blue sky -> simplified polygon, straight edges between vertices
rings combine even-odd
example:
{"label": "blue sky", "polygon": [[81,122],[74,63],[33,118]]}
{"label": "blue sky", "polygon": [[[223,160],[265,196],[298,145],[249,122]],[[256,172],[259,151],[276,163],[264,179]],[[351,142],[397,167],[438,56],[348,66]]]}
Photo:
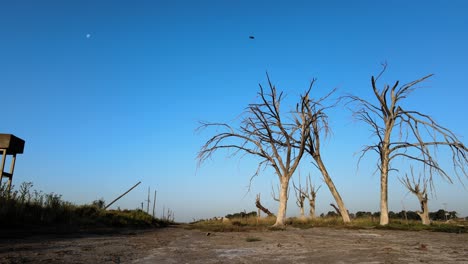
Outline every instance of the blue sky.
{"label": "blue sky", "polygon": [[[171,208],[179,221],[218,216],[243,210],[253,211],[256,193],[262,193],[263,203],[275,212],[278,206],[270,197],[271,185],[277,185],[277,178],[268,169],[253,181],[251,191],[247,193],[250,176],[255,169],[255,159],[228,158],[222,152],[197,169],[196,153],[213,132],[195,133],[199,121],[232,122],[249,103],[255,102],[259,83],[266,83],[266,70],[275,84],[292,100],[305,89],[313,78],[317,78],[317,94],[322,95],[336,86],[339,94],[351,93],[371,99],[370,76],[379,72],[385,60],[389,66],[382,82],[400,80],[404,83],[431,73],[435,74],[406,102],[407,106],[431,115],[441,124],[452,129],[466,143],[468,128],[465,118],[467,91],[466,83],[468,54],[468,4],[464,1],[352,1],[291,1],[280,3],[268,1],[14,1],[0,3],[0,87],[3,111],[0,133],[13,133],[26,140],[25,153],[18,158],[14,182],[33,181],[35,189],[62,194],[64,199],[80,204],[103,198],[109,202],[137,182],[142,181],[140,186],[114,205],[123,208],[137,208],[146,197],[147,187],[158,190],[158,216],[162,207]],[[341,107],[329,113],[334,136],[324,143],[324,159],[349,210],[377,211],[379,207],[379,178],[373,173],[376,156],[369,156],[356,171],[357,152],[371,140],[369,130],[353,120],[351,113]],[[468,190],[461,186],[436,179],[437,195],[429,203],[431,211],[444,207],[468,216]],[[389,196],[390,210],[417,210],[416,198],[408,194],[394,175],[390,180]],[[317,198],[317,212],[329,212],[333,201],[324,185]],[[300,174],[311,173],[315,183],[323,185],[317,173],[304,161]],[[287,209],[290,216],[298,213],[292,198]]]}

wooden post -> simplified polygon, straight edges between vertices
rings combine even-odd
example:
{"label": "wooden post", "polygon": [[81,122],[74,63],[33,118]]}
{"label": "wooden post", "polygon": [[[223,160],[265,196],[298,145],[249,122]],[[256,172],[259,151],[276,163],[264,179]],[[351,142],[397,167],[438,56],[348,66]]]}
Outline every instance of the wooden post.
{"label": "wooden post", "polygon": [[3,178],[5,163],[6,161],[6,155],[7,151],[6,149],[2,149],[0,150],[2,153],[2,160],[0,168],[1,169],[0,172],[0,186]]}
{"label": "wooden post", "polygon": [[11,189],[13,173],[14,173],[14,170],[16,158],[16,154],[13,154],[11,163],[9,175],[8,180],[8,188],[7,190],[9,194],[11,190]]}

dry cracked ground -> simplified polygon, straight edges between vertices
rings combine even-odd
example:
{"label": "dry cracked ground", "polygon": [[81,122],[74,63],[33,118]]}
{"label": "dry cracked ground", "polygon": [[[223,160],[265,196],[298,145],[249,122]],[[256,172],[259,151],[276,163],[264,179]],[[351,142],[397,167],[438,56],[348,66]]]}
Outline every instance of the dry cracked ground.
{"label": "dry cracked ground", "polygon": [[0,263],[202,263],[381,263],[468,263],[468,234],[455,234],[445,233],[362,229],[358,230],[325,228],[313,228],[304,230],[291,228],[281,231],[227,232],[215,232],[209,233],[197,230],[190,230],[179,226],[160,229],[141,231],[128,231],[102,235],[85,234],[56,237],[50,236],[39,236],[20,239],[0,239]]}

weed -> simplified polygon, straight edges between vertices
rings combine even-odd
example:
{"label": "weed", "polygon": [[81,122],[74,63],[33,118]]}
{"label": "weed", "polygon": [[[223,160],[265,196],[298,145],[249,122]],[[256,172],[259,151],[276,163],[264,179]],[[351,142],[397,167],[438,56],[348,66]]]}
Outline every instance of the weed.
{"label": "weed", "polygon": [[105,203],[103,199],[97,200],[91,204],[81,205],[77,205],[63,200],[61,195],[53,193],[43,193],[42,191],[32,190],[33,185],[30,181],[21,184],[17,191],[13,185],[11,193],[7,191],[6,184],[0,185],[0,227],[9,228],[21,228],[34,227],[38,228],[47,227],[54,227],[66,229],[75,230],[82,228],[99,227],[155,227],[166,226],[170,222],[157,219],[139,209],[135,210],[104,210]]}
{"label": "weed", "polygon": [[261,239],[257,237],[247,237],[246,240],[248,242],[254,242],[261,241]]}

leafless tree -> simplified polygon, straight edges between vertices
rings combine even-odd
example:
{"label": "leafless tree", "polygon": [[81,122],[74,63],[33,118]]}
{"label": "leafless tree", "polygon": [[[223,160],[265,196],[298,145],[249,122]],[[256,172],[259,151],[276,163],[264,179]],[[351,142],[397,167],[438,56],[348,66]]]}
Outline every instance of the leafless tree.
{"label": "leafless tree", "polygon": [[301,185],[300,178],[299,179],[299,183],[297,187],[293,180],[293,185],[295,193],[296,199],[296,203],[300,210],[300,219],[305,219],[304,204],[306,198],[307,190],[303,189]]}
{"label": "leafless tree", "polygon": [[387,65],[383,64],[383,69],[377,77],[372,76],[371,81],[373,91],[377,101],[375,103],[353,95],[346,96],[348,102],[355,106],[353,111],[357,119],[369,125],[373,134],[378,139],[375,144],[364,146],[359,161],[368,153],[373,151],[377,153],[379,158],[377,168],[380,173],[380,186],[381,190],[380,201],[380,224],[385,225],[389,224],[388,209],[388,174],[393,168],[390,163],[398,158],[403,158],[422,164],[431,184],[433,175],[438,174],[452,183],[452,178],[438,162],[436,158],[438,147],[447,147],[451,155],[455,176],[461,181],[461,175],[467,176],[466,169],[468,162],[467,149],[452,131],[438,124],[428,115],[412,110],[406,110],[400,103],[405,99],[416,89],[416,85],[431,77],[431,74],[406,84],[400,86],[397,80],[392,86],[386,85],[381,89],[377,88],[377,81],[385,71]]}
{"label": "leafless tree", "polygon": [[260,211],[262,211],[269,216],[274,216],[274,214],[262,205],[260,199],[260,193],[258,194],[257,195],[255,204],[259,211],[258,210],[258,215],[260,218]]}
{"label": "leafless tree", "polygon": [[[283,92],[278,93],[276,88],[271,82],[267,73],[269,88],[269,93],[265,92],[264,88],[259,84],[260,90],[258,94],[260,98],[260,103],[250,104],[242,118],[240,127],[237,129],[228,124],[222,123],[202,123],[200,128],[215,127],[223,129],[223,132],[219,132],[205,143],[198,154],[199,164],[212,156],[217,150],[230,149],[234,149],[234,155],[240,152],[261,158],[257,169],[252,178],[258,175],[259,171],[267,166],[271,166],[274,170],[279,179],[281,189],[279,195],[280,203],[276,222],[274,226],[284,226],[284,221],[286,216],[287,196],[289,185],[289,181],[299,164],[305,150],[305,146],[311,123],[307,116],[294,112],[289,112],[289,117],[280,109],[283,98]],[[310,89],[303,96],[308,96]]]}
{"label": "leafless tree", "polygon": [[429,211],[428,206],[428,198],[427,191],[428,183],[429,179],[422,177],[420,173],[416,182],[412,168],[411,166],[411,174],[412,178],[411,181],[406,173],[404,178],[399,178],[400,182],[404,184],[407,189],[417,197],[420,203],[421,211],[415,211],[420,216],[423,225],[430,225]]}
{"label": "leafless tree", "polygon": [[320,185],[317,189],[313,184],[311,180],[310,173],[308,177],[306,180],[306,186],[305,195],[309,202],[309,216],[311,219],[315,218],[315,217],[316,197],[317,193],[321,187]]}
{"label": "leafless tree", "polygon": [[[319,170],[325,183],[326,183],[339,208],[340,213],[344,222],[346,223],[350,222],[350,219],[348,211],[345,206],[344,202],[339,193],[323,161],[321,154],[321,145],[322,139],[327,137],[330,130],[328,122],[328,115],[326,114],[326,110],[335,106],[336,105],[325,105],[325,101],[337,90],[334,89],[324,97],[315,100],[310,98],[308,93],[302,97],[302,108],[299,110],[306,119],[310,121],[310,131],[307,135],[305,151],[312,157],[312,162]],[[314,83],[315,79],[310,86]]]}

